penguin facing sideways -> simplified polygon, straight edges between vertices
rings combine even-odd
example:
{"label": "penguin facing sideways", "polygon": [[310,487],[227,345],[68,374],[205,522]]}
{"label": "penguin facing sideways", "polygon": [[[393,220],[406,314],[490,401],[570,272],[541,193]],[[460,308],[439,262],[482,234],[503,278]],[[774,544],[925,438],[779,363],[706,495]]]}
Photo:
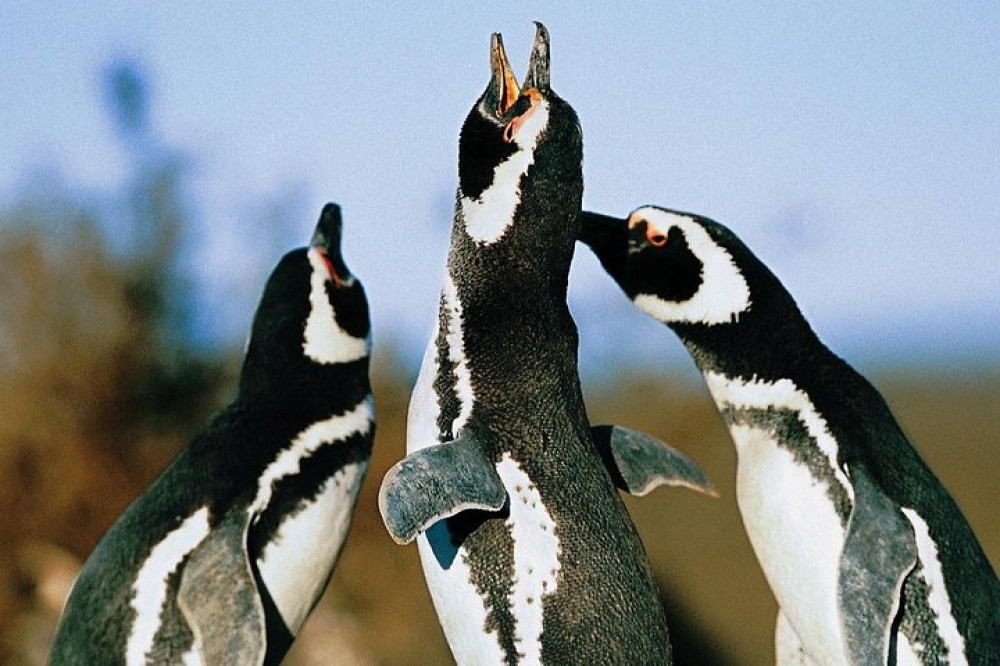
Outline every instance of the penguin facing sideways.
{"label": "penguin facing sideways", "polygon": [[621,427],[601,426],[592,433],[582,400],[577,369],[577,332],[566,303],[568,273],[578,231],[582,185],[582,139],[576,113],[550,87],[548,32],[538,23],[527,75],[520,87],[510,69],[500,36],[493,34],[491,47],[492,79],[464,121],[459,140],[459,183],[454,226],[436,330],[429,343],[410,402],[406,457],[385,475],[378,502],[389,534],[400,544],[416,540],[434,606],[455,659],[459,664],[669,664],[670,646],[657,591],[643,547],[614,483],[641,494],[662,483],[706,489],[708,484],[693,463],[655,439]]}
{"label": "penguin facing sideways", "polygon": [[778,664],[1000,664],[1000,583],[977,540],[953,499],[912,447],[881,396],[873,386],[821,343],[782,284],[728,228],[704,217],[655,207],[642,207],[625,219],[584,212],[580,239],[592,248],[606,270],[639,309],[667,325],[680,337],[703,376],[737,449],[737,500],[750,541],[780,607],[776,630]]}
{"label": "penguin facing sideways", "polygon": [[74,584],[58,628],[50,658],[52,664],[279,664],[326,586],[350,526],[357,494],[368,467],[375,425],[369,377],[370,333],[368,306],[362,285],[348,270],[340,251],[342,225],[339,206],[326,204],[308,248],[295,249],[282,258],[270,276],[256,312],[234,401],[211,419],[159,478],[126,510],[97,545]]}

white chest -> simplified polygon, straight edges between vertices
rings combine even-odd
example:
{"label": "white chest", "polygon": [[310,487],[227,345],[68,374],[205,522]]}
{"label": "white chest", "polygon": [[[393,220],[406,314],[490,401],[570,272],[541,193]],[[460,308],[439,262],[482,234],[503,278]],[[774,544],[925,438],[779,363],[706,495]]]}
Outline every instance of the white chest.
{"label": "white chest", "polygon": [[288,517],[281,523],[274,540],[265,548],[257,562],[261,576],[287,627],[294,635],[301,628],[323,590],[345,540],[350,526],[356,498],[367,468],[367,463],[353,463],[345,466],[329,479],[314,500],[297,513]]}
{"label": "white chest", "polygon": [[[514,621],[513,645],[524,664],[541,664],[541,639],[545,598],[557,591],[561,546],[555,530],[556,525],[533,482],[520,465],[508,453],[496,467],[509,496],[510,513],[506,523],[513,542],[513,578],[507,602]],[[464,546],[456,550],[449,542],[445,523],[440,523],[417,539],[422,565],[441,624],[457,662],[463,664],[504,663],[504,654],[499,636],[487,628],[488,611],[485,599],[473,581],[467,558],[469,554]]]}
{"label": "white chest", "polygon": [[[508,454],[495,466],[509,497],[510,514],[505,524],[513,542],[514,574],[507,602],[514,620],[513,645],[524,663],[540,663],[543,605],[545,597],[555,592],[559,568],[560,545],[553,520],[532,480],[517,461]],[[417,543],[426,580],[441,624],[454,656],[459,664],[505,663],[505,653],[496,630],[488,630],[490,608],[482,591],[474,584],[467,548],[453,546],[446,523],[442,521],[418,536]],[[451,420],[451,432],[458,434],[472,414],[475,397],[465,352],[462,315],[463,309],[453,280],[448,276],[443,291],[443,317],[435,331],[427,348],[410,402],[407,427],[407,453],[442,443],[439,422],[443,408],[434,384],[442,370],[450,370],[457,409]],[[448,352],[439,359],[437,341],[443,332]],[[476,557],[489,557],[488,553],[477,553]]]}
{"label": "white chest", "polygon": [[[835,664],[845,662],[837,602],[839,562],[846,532],[832,497],[832,491],[844,493],[853,501],[849,482],[837,463],[837,445],[821,415],[806,394],[787,378],[772,382],[736,380],[710,372],[705,376],[710,390],[720,409],[756,415],[745,420],[733,418],[729,429],[738,453],[737,500],[747,533],[765,575],[785,616],[816,664]],[[778,428],[767,422],[767,415],[785,414],[801,425],[796,431],[802,442],[778,442]],[[814,469],[805,463],[802,448],[796,456],[789,445],[810,448]],[[816,466],[827,471],[818,475]]]}
{"label": "white chest", "polygon": [[[286,625],[293,634],[301,627],[326,583],[349,528],[358,491],[367,469],[366,461],[346,465],[329,477],[314,498],[296,512],[285,516],[279,526],[274,538],[263,550],[257,560],[258,569]],[[264,471],[258,481],[258,493],[249,509],[252,516],[269,506],[275,488],[285,477],[293,477],[301,471],[302,463],[323,447],[335,446],[354,435],[370,433],[374,417],[373,406],[370,397],[363,400],[350,411],[310,425]]]}
{"label": "white chest", "polygon": [[777,445],[769,431],[746,426],[736,426],[730,429],[738,450],[737,499],[747,533],[765,575],[783,612],[817,664],[844,663],[836,593],[839,563],[844,540],[844,529],[824,486],[815,480],[805,466],[797,462],[789,451]]}

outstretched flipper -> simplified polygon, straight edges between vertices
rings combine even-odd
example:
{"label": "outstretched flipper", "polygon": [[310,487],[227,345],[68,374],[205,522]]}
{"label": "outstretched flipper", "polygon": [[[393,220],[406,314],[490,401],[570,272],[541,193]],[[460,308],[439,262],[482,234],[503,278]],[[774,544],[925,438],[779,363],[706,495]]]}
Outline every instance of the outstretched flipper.
{"label": "outstretched flipper", "polygon": [[897,506],[883,492],[863,465],[856,464],[847,467],[854,493],[854,507],[849,521],[839,568],[838,601],[845,652],[851,664],[889,664],[889,647],[893,621],[899,610],[903,583],[916,564],[918,554],[912,526]]}
{"label": "outstretched flipper", "polygon": [[246,549],[249,516],[244,511],[232,511],[191,554],[183,569],[178,594],[178,604],[195,637],[194,648],[201,656],[201,664],[262,664],[267,650],[265,616]]}
{"label": "outstretched flipper", "polygon": [[494,464],[471,435],[463,433],[455,440],[423,449],[409,455],[390,469],[384,477],[379,494],[379,508],[389,534],[397,543],[406,544],[436,522],[469,509],[498,511],[505,505],[507,494]]}
{"label": "outstretched flipper", "polygon": [[683,486],[714,497],[718,496],[713,485],[696,463],[674,448],[653,436],[621,426],[611,425],[600,425],[591,427],[593,440],[616,484],[619,488],[637,496],[644,496],[659,485]]}

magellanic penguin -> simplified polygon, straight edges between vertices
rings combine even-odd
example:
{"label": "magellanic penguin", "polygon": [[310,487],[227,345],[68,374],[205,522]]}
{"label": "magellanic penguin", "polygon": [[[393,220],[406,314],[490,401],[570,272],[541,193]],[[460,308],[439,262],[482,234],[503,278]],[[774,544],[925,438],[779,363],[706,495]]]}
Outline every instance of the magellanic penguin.
{"label": "magellanic penguin", "polygon": [[[668,664],[671,650],[657,590],[640,540],[612,480],[641,493],[660,483],[705,487],[707,482],[692,463],[651,437],[608,425],[593,437],[582,400],[577,369],[577,332],[566,303],[568,273],[578,231],[582,185],[582,139],[576,113],[550,87],[548,33],[539,23],[527,75],[520,87],[511,72],[499,35],[492,37],[492,80],[465,120],[460,136],[457,206],[437,327],[426,352],[408,412],[407,457],[387,472],[380,491],[380,506],[389,534],[400,544],[416,539],[434,605],[455,658],[459,664]],[[610,474],[602,455],[615,467]]]}
{"label": "magellanic penguin", "polygon": [[340,252],[341,220],[339,206],[325,206],[310,245],[285,254],[269,278],[254,319],[235,400],[213,418],[143,495],[126,510],[95,548],[74,585],[59,625],[51,654],[52,664],[278,664],[325,588],[350,527],[357,493],[367,470],[375,425],[368,371],[370,336],[368,307],[362,284],[348,271]]}
{"label": "magellanic penguin", "polygon": [[820,342],[781,283],[729,229],[701,216],[646,206],[633,211],[627,220],[585,212],[581,237],[638,308],[667,325],[680,337],[702,374],[735,443],[738,456],[737,500],[751,542],[780,607],[776,633],[778,664],[1000,664],[1000,584],[973,533],[953,499],[913,449],[877,390]]}

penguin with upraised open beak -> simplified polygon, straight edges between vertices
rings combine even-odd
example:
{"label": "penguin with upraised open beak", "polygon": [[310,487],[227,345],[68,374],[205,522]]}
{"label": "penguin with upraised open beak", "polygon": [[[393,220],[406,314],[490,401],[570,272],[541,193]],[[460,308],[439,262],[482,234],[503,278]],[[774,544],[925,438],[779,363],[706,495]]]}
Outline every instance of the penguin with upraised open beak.
{"label": "penguin with upraised open beak", "polygon": [[256,312],[235,400],[212,418],[156,481],[121,516],[96,546],[75,582],[58,627],[50,657],[51,664],[278,664],[324,591],[350,527],[358,492],[368,467],[375,427],[368,371],[371,344],[368,306],[361,282],[349,272],[341,254],[341,208],[328,204],[323,210],[309,247],[287,253],[271,274]]}
{"label": "penguin with upraised open beak", "polygon": [[577,331],[566,302],[568,274],[578,231],[582,188],[582,137],[575,111],[550,88],[548,31],[539,23],[526,77],[520,86],[512,73],[499,34],[491,39],[491,81],[464,121],[459,140],[459,182],[454,223],[436,330],[429,343],[410,403],[406,457],[387,473],[380,491],[380,508],[391,536],[402,544],[416,539],[434,605],[455,659],[459,664],[662,664],[670,662],[670,645],[656,586],[642,544],[614,484],[642,494],[659,484],[684,485],[711,492],[698,467],[674,450],[646,435],[611,425],[592,431],[580,392],[577,364]]}

